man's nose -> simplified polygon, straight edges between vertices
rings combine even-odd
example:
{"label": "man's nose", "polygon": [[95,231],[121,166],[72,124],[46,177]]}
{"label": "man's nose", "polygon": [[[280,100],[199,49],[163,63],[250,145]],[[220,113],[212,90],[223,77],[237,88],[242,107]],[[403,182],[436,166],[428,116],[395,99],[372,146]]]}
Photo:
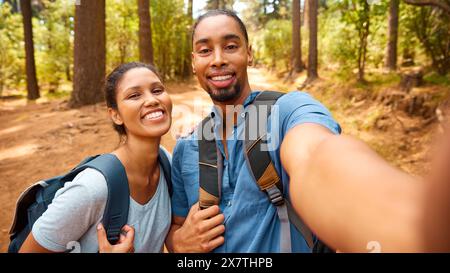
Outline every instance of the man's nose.
{"label": "man's nose", "polygon": [[214,58],[212,64],[213,67],[220,68],[226,65],[227,64],[227,60],[224,58],[223,51],[220,49],[216,49],[214,52]]}

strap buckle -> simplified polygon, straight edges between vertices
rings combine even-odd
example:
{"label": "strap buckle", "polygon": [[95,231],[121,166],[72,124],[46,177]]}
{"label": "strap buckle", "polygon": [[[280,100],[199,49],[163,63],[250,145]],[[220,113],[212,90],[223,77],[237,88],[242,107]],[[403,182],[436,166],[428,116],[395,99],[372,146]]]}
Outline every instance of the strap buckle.
{"label": "strap buckle", "polygon": [[282,193],[278,188],[276,185],[273,185],[267,189],[266,190],[268,196],[272,204],[273,204],[276,206],[280,206],[284,204],[285,202]]}

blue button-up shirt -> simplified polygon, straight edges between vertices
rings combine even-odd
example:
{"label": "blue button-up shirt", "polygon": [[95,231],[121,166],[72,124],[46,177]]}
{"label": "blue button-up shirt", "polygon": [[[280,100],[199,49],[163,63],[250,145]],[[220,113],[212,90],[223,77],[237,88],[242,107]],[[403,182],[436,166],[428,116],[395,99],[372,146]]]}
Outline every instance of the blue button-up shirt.
{"label": "blue button-up shirt", "polygon": [[[277,212],[276,207],[270,203],[265,193],[261,191],[249,170],[244,157],[243,141],[238,136],[243,132],[245,125],[243,117],[239,117],[232,133],[227,138],[228,159],[226,158],[222,141],[216,141],[223,156],[223,174],[222,178],[220,208],[225,217],[225,241],[223,245],[215,249],[214,252],[280,252],[280,223]],[[325,107],[307,93],[295,91],[282,96],[275,104],[277,115],[272,111],[271,115],[277,118],[268,118],[267,131],[274,148],[269,150],[270,157],[283,182],[285,198],[289,198],[289,178],[286,172],[282,167],[280,157],[280,144],[289,130],[299,124],[306,123],[315,123],[324,126],[334,133],[339,134],[341,130],[339,126]],[[197,133],[178,140],[173,152],[172,180],[173,184],[172,211],[175,216],[186,217],[191,206],[198,201],[199,193],[199,185],[198,148]],[[310,252],[305,240],[291,223],[292,252]],[[217,109],[213,106],[214,130],[217,139],[222,121],[221,115],[217,114]],[[248,108],[259,92],[254,92],[244,101],[244,111]]]}

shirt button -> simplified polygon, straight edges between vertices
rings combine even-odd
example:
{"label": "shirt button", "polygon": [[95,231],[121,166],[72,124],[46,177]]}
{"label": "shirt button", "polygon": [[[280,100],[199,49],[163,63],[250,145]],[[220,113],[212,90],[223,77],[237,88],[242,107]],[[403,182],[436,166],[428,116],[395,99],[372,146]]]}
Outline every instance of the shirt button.
{"label": "shirt button", "polygon": [[241,116],[243,118],[245,118],[245,113],[242,113]]}
{"label": "shirt button", "polygon": [[227,205],[229,208],[232,204],[232,202],[230,201],[229,202],[228,200]]}

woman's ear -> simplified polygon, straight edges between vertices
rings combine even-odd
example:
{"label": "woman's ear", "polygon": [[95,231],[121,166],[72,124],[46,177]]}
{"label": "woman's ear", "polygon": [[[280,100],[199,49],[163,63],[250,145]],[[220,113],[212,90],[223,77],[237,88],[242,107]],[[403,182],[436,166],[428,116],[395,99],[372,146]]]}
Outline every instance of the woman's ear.
{"label": "woman's ear", "polygon": [[109,107],[108,110],[109,115],[113,122],[117,125],[123,125],[123,122],[118,111],[119,110],[112,109],[114,108]]}

